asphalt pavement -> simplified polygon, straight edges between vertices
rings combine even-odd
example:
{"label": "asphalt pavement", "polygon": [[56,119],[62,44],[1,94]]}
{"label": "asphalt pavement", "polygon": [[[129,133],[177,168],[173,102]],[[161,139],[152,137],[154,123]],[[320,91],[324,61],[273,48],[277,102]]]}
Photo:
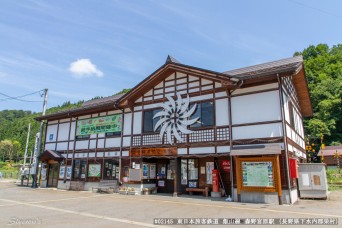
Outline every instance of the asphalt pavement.
{"label": "asphalt pavement", "polygon": [[[122,227],[227,227],[253,227],[259,223],[259,227],[288,227],[296,224],[300,227],[338,227],[342,225],[337,224],[342,217],[342,191],[331,192],[327,200],[301,200],[292,205],[251,204],[247,203],[229,202],[223,200],[213,200],[200,195],[191,197],[187,196],[175,197],[171,195],[137,195],[103,194],[88,192],[80,192],[51,189],[34,189],[26,187],[18,187],[11,181],[1,180],[0,185],[0,227]],[[240,223],[249,225],[236,225]],[[274,225],[279,223],[284,225]]]}

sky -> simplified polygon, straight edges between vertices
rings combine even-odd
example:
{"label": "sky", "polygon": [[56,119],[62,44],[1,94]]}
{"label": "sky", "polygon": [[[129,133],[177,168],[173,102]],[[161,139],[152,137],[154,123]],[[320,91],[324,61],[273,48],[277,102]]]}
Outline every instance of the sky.
{"label": "sky", "polygon": [[184,64],[220,72],[290,57],[297,51],[301,51],[310,45],[325,43],[330,46],[342,43],[342,1],[336,0],[257,0],[223,1],[186,0],[153,0],[105,0],[101,1],[89,0],[66,0],[52,1],[24,0],[20,1],[0,0],[0,110],[30,110],[38,113],[43,107],[42,89],[48,88],[47,108],[61,105],[67,101],[76,102],[80,100],[88,100],[97,96],[110,96],[124,89],[133,87],[166,62],[167,55],[171,55]]}

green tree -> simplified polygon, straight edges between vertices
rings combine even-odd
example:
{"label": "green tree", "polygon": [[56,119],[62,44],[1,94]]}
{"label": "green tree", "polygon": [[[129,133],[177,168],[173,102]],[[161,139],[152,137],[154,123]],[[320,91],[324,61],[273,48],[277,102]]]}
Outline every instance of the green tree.
{"label": "green tree", "polygon": [[15,140],[13,141],[7,139],[5,140],[0,141],[0,153],[3,158],[3,160],[7,159],[9,160],[13,160],[13,158],[18,158],[20,151],[20,144],[19,142]]}
{"label": "green tree", "polygon": [[311,45],[301,52],[296,52],[295,55],[303,54],[305,69],[309,87],[314,114],[313,118],[308,118],[304,121],[306,133],[319,138],[322,133],[324,136],[324,141],[328,146],[333,142],[338,144],[342,142],[342,47],[341,43],[330,48],[327,44],[319,44],[315,46]]}

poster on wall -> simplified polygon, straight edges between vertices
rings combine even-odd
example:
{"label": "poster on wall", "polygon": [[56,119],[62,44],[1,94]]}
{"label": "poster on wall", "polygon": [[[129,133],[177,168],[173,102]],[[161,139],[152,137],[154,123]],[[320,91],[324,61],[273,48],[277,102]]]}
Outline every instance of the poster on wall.
{"label": "poster on wall", "polygon": [[149,170],[149,165],[147,163],[143,163],[142,168],[143,174],[143,178],[147,179],[148,178],[149,178],[148,172]]}
{"label": "poster on wall", "polygon": [[161,187],[165,187],[165,181],[163,180],[159,180],[158,182],[158,186]]}
{"label": "poster on wall", "polygon": [[115,114],[117,115],[106,116],[93,118],[89,119],[85,119],[77,121],[77,129],[76,134],[77,136],[82,135],[96,134],[100,133],[115,132],[121,132],[122,126],[122,114]]}
{"label": "poster on wall", "polygon": [[242,168],[243,186],[247,186],[266,187],[272,187],[274,186],[273,175],[273,171],[272,162],[242,162]]}
{"label": "poster on wall", "polygon": [[101,164],[89,164],[88,178],[89,177],[101,177]]}
{"label": "poster on wall", "polygon": [[72,167],[71,166],[67,166],[67,179],[71,179],[72,169]]}
{"label": "poster on wall", "polygon": [[60,166],[59,177],[59,179],[63,179],[65,174],[65,166]]}
{"label": "poster on wall", "polygon": [[206,162],[206,176],[207,184],[212,184],[212,171],[214,168],[214,162]]}
{"label": "poster on wall", "polygon": [[41,173],[42,180],[46,180],[46,175],[47,169],[46,168],[42,168]]}
{"label": "poster on wall", "polygon": [[166,169],[164,165],[162,168],[161,166],[161,175],[165,175],[166,171]]}
{"label": "poster on wall", "polygon": [[155,179],[156,177],[156,165],[154,164],[150,164],[150,179]]}

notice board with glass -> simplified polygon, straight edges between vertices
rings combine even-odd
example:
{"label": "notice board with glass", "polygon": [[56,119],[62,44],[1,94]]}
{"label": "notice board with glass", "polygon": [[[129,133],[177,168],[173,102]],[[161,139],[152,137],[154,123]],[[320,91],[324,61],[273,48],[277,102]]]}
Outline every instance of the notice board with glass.
{"label": "notice board with glass", "polygon": [[236,162],[237,180],[238,188],[243,191],[251,191],[272,192],[276,192],[280,184],[280,179],[279,166],[278,162],[277,157],[274,156],[270,157],[265,157],[243,158],[236,158]]}

